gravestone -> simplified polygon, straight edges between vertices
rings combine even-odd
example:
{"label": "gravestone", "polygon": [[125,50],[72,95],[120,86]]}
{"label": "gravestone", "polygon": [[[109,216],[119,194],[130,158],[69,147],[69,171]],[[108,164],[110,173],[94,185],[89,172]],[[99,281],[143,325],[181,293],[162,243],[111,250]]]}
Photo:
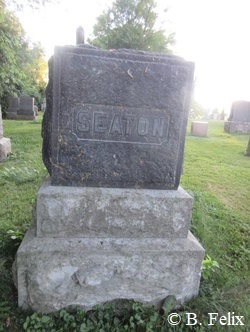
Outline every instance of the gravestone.
{"label": "gravestone", "polygon": [[159,306],[164,298],[173,294],[179,302],[183,302],[198,294],[201,268],[205,251],[189,231],[192,205],[192,197],[179,186],[182,167],[185,135],[193,78],[193,64],[175,56],[127,50],[104,51],[85,45],[56,47],[54,56],[49,63],[49,81],[46,92],[46,109],[43,120],[43,159],[51,177],[41,186],[38,193],[33,223],[18,250],[16,262],[19,307],[48,313],[69,306],[81,307],[87,311],[95,305],[118,299],[133,299],[147,305]]}
{"label": "gravestone", "polygon": [[250,156],[250,138],[249,138],[247,147],[245,152],[245,156]]}
{"label": "gravestone", "polygon": [[208,122],[200,121],[192,121],[191,126],[191,135],[196,136],[203,137],[207,137],[208,129]]}
{"label": "gravestone", "polygon": [[7,157],[11,152],[11,143],[9,138],[5,138],[3,135],[3,128],[2,117],[1,104],[0,106],[0,162],[6,159]]}
{"label": "gravestone", "polygon": [[6,112],[6,118],[9,119],[17,119],[17,112],[19,108],[19,105],[20,101],[18,97],[8,97],[8,108]]}
{"label": "gravestone", "polygon": [[34,110],[35,116],[38,116],[38,112],[39,112],[38,108],[35,104],[34,106]]}
{"label": "gravestone", "polygon": [[26,96],[22,96],[24,97],[20,97],[19,110],[18,108],[17,115],[17,119],[24,120],[34,120],[36,116],[35,112],[34,103],[34,98],[32,97]]}
{"label": "gravestone", "polygon": [[248,101],[237,101],[233,103],[232,104],[230,115],[228,119],[229,120],[224,123],[224,130],[229,133],[240,133],[244,134],[246,133],[250,133],[250,102]]}
{"label": "gravestone", "polygon": [[41,105],[41,112],[44,113],[46,109],[46,98],[44,98]]}
{"label": "gravestone", "polygon": [[[159,189],[176,189],[179,184],[182,164],[185,132],[189,99],[187,93],[192,87],[192,73],[193,67],[191,63],[185,63],[176,57],[153,55],[145,53],[120,51],[106,52],[89,48],[73,48],[57,48],[51,67],[53,66],[54,77],[50,84],[48,94],[52,95],[53,84],[53,116],[52,112],[52,101],[48,101],[48,110],[45,114],[45,120],[43,128],[45,140],[44,151],[44,161],[50,173],[52,185],[81,186],[150,188]],[[50,129],[51,123],[54,129]]]}

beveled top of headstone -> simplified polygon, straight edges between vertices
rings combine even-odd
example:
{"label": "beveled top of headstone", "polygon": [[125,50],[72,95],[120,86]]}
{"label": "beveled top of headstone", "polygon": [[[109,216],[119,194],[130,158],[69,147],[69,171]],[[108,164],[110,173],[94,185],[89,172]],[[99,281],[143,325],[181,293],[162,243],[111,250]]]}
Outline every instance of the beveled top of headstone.
{"label": "beveled top of headstone", "polygon": [[117,50],[105,51],[84,45],[76,47],[57,47],[53,58],[50,62],[49,75],[49,83],[47,89],[47,106],[43,123],[43,160],[49,171],[53,185],[134,188],[175,189],[178,187],[182,168],[183,154],[187,119],[192,89],[194,64],[175,56],[128,50]]}

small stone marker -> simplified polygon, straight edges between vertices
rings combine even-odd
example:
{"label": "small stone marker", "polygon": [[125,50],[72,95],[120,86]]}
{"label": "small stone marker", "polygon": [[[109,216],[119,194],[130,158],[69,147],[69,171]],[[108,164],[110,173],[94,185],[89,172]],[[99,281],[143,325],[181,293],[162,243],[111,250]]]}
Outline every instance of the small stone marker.
{"label": "small stone marker", "polygon": [[95,305],[119,299],[133,299],[147,305],[159,306],[167,296],[172,295],[181,303],[198,294],[201,266],[205,251],[189,231],[192,203],[192,197],[179,187],[187,119],[193,81],[193,64],[174,56],[127,50],[105,51],[83,45],[75,47],[56,47],[54,56],[50,61],[46,109],[43,120],[43,159],[51,178],[43,184],[38,192],[34,221],[18,250],[16,262],[17,271],[18,301],[20,307],[43,312],[55,311],[65,307],[74,306],[89,310]]}
{"label": "small stone marker", "polygon": [[34,111],[36,117],[38,114],[38,108],[35,104],[34,107]]}
{"label": "small stone marker", "polygon": [[245,156],[250,156],[250,137],[249,139],[246,151],[245,152]]}
{"label": "small stone marker", "polygon": [[0,106],[0,162],[6,159],[7,157],[11,152],[11,143],[9,138],[7,138],[3,137],[3,128],[2,117],[1,104]]}
{"label": "small stone marker", "polygon": [[17,119],[17,112],[19,108],[19,105],[20,101],[18,97],[9,97],[8,100],[8,108],[6,112],[6,118],[9,119]]}
{"label": "small stone marker", "polygon": [[46,98],[44,98],[41,105],[41,112],[43,112],[44,113],[46,109]]}
{"label": "small stone marker", "polygon": [[26,96],[22,96],[24,97],[20,97],[20,101],[19,108],[17,112],[17,119],[26,120],[34,120],[36,116],[34,106],[34,98],[32,97]]}
{"label": "small stone marker", "polygon": [[229,133],[240,133],[244,134],[246,133],[250,133],[250,102],[248,101],[237,101],[232,104],[230,115],[228,119],[229,120],[224,123],[224,130]]}
{"label": "small stone marker", "polygon": [[207,137],[208,131],[208,122],[198,121],[192,121],[191,126],[191,135],[196,136],[203,137]]}
{"label": "small stone marker", "polygon": [[83,27],[79,26],[76,32],[76,45],[80,45],[85,43],[85,35]]}

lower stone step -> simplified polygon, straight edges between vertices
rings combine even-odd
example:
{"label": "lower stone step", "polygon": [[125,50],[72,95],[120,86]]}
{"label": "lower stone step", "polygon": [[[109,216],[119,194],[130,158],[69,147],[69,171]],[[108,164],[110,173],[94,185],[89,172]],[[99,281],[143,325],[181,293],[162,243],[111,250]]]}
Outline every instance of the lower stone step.
{"label": "lower stone step", "polygon": [[32,225],[25,237],[17,253],[16,264],[19,306],[25,309],[29,309],[45,313],[55,311],[67,307],[80,307],[87,311],[97,304],[101,304],[118,299],[131,299],[141,302],[145,305],[152,305],[159,306],[164,298],[170,295],[174,295],[178,301],[183,302],[198,294],[202,261],[204,256],[204,250],[198,242],[190,232],[187,238],[168,239],[146,238],[54,238],[46,237],[42,238],[36,237],[35,225]]}

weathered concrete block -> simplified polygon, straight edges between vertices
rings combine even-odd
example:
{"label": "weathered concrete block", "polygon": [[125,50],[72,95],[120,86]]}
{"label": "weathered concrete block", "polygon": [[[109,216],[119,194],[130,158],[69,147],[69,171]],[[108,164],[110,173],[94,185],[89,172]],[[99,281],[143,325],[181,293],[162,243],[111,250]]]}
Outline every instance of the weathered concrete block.
{"label": "weathered concrete block", "polygon": [[169,190],[133,189],[104,188],[51,186],[50,182],[46,182],[40,189],[37,196],[36,210],[37,226],[37,236],[66,237],[109,237],[140,238],[152,237],[157,238],[186,237],[188,233],[191,218],[192,198],[181,188],[175,191]]}
{"label": "weathered concrete block", "polygon": [[204,250],[190,232],[187,238],[169,239],[142,238],[138,239],[128,238],[74,238],[41,238],[35,237],[35,228],[31,227],[18,250],[16,262],[17,266],[18,302],[20,307],[41,312],[51,312],[70,306],[81,307],[85,310],[91,309],[94,305],[118,299],[131,299],[142,302],[143,304],[159,306],[162,300],[172,294],[181,302],[185,301],[198,294],[201,266],[204,255]]}

